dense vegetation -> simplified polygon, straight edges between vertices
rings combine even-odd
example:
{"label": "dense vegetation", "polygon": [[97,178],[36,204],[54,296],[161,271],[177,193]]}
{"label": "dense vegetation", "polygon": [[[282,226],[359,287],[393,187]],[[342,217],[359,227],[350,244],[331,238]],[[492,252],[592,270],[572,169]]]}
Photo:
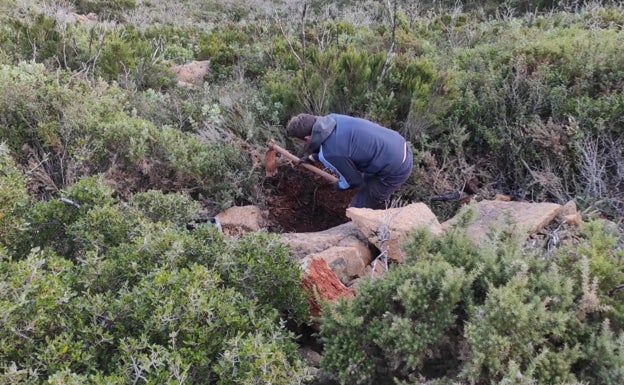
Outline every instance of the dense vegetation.
{"label": "dense vegetation", "polygon": [[[482,198],[505,192],[518,200],[564,202],[575,199],[588,223],[572,241],[546,249],[528,248],[506,231],[492,235],[491,245],[471,245],[459,227],[438,240],[416,233],[406,249],[411,258],[390,270],[385,279],[364,283],[355,299],[327,305],[321,319],[322,377],[345,384],[622,384],[624,377],[623,249],[618,224],[624,216],[624,43],[624,8],[621,4],[514,0],[503,2],[268,1],[2,0],[0,8],[0,382],[11,384],[205,384],[295,384],[311,381],[297,352],[297,326],[309,321],[297,263],[273,234],[260,233],[229,240],[208,224],[189,231],[184,224],[235,204],[263,204],[258,186],[264,172],[256,157],[271,138],[292,147],[283,134],[284,123],[295,113],[344,113],[367,117],[403,133],[414,149],[414,174],[398,194],[401,200],[429,201],[431,195],[463,190],[468,181],[478,180]],[[171,66],[193,60],[210,60],[210,71],[202,88],[179,87]],[[434,206],[441,217],[453,214],[456,207]],[[81,22],[74,14],[95,14]]]}

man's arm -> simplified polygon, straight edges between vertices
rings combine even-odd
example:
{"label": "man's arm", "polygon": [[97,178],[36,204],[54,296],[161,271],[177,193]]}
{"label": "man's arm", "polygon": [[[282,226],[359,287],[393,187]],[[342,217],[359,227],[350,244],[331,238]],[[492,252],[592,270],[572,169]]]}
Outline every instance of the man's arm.
{"label": "man's arm", "polygon": [[331,157],[329,158],[324,158],[320,159],[327,167],[335,171],[339,174],[341,180],[337,183],[340,189],[346,189],[359,186],[364,183],[361,173],[350,159],[346,157]]}

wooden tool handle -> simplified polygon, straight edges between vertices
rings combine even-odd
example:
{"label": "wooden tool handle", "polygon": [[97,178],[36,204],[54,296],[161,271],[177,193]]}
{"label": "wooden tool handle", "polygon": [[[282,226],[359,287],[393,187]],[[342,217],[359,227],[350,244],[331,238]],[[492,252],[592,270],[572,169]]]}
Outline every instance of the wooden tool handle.
{"label": "wooden tool handle", "polygon": [[333,175],[318,168],[310,164],[304,163],[299,163],[300,159],[285,149],[276,144],[272,139],[269,144],[269,147],[288,159],[294,162],[324,178],[328,181],[335,184],[339,179]]}

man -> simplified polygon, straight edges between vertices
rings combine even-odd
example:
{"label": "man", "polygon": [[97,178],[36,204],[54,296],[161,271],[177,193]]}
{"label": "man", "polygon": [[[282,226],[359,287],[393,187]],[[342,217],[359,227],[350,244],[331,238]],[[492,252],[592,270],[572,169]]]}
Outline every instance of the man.
{"label": "man", "polygon": [[414,163],[410,147],[402,136],[397,132],[364,119],[338,114],[330,114],[324,117],[307,114],[299,114],[291,119],[287,125],[287,135],[303,140],[312,154],[301,159],[305,162],[319,161],[338,175],[339,179],[335,186],[339,191],[357,187],[358,191],[350,203],[350,207],[378,209],[386,208],[391,195],[408,179]]}

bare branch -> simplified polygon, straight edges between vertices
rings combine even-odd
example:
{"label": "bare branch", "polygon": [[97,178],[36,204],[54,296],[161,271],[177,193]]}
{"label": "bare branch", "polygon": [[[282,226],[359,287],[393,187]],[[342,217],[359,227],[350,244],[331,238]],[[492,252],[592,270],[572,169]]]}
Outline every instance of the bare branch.
{"label": "bare branch", "polygon": [[397,0],[393,1],[392,8],[389,0],[387,0],[387,4],[390,18],[391,26],[391,40],[390,45],[386,54],[386,58],[380,74],[379,83],[380,84],[384,77],[386,72],[389,65],[390,60],[394,51],[396,35],[396,18],[397,4]]}

